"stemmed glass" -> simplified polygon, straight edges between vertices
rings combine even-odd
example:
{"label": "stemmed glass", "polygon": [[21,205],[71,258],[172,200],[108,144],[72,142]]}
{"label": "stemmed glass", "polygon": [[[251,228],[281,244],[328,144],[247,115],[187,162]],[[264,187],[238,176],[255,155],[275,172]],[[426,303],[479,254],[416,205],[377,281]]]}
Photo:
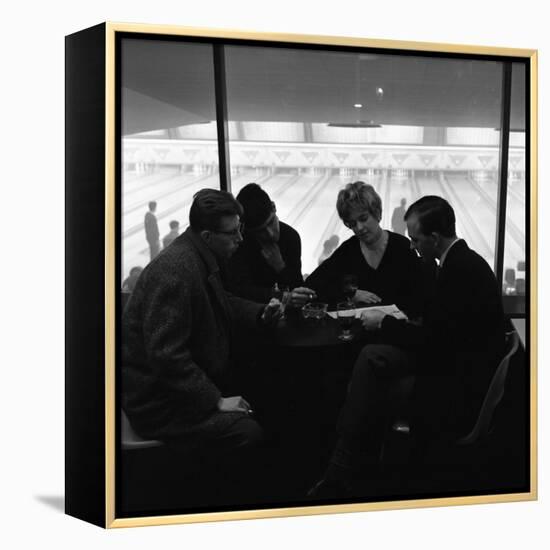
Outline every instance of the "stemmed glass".
{"label": "stemmed glass", "polygon": [[344,296],[349,306],[353,306],[353,298],[358,288],[358,283],[357,276],[353,274],[348,274],[343,277],[342,284],[342,288]]}
{"label": "stemmed glass", "polygon": [[353,304],[351,304],[348,302],[342,302],[337,304],[337,318],[340,325],[341,331],[337,338],[343,341],[349,341],[353,339],[352,328],[356,315],[356,310]]}

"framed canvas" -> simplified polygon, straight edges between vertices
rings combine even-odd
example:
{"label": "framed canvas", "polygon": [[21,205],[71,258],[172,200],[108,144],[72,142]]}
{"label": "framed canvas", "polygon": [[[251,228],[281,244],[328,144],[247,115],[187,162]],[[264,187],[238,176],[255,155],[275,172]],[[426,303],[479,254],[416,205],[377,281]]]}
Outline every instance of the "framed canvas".
{"label": "framed canvas", "polygon": [[[115,527],[527,500],[536,499],[537,123],[537,52],[532,50],[111,23],[106,23],[66,36],[66,513],[102,527]],[[363,221],[349,221],[336,207],[338,193],[351,181],[374,189],[381,204],[374,224],[392,242],[412,238],[414,247],[425,256],[407,222],[407,208],[426,196],[442,197],[454,210],[457,236],[467,242],[497,290],[507,340],[482,381],[473,367],[491,345],[480,346],[463,372],[469,372],[460,400],[452,405],[460,423],[470,422],[460,435],[443,423],[425,440],[418,436],[418,378],[438,379],[428,397],[446,401],[440,382],[456,391],[456,379],[415,369],[374,390],[357,382],[360,360],[385,331],[354,320],[351,343],[341,338],[335,304],[289,304],[283,318],[265,319],[267,302],[280,314],[278,297],[292,300],[294,288],[272,288],[269,299],[247,301],[259,329],[235,321],[233,303],[243,303],[225,277],[226,262],[215,239],[234,238],[233,255],[253,224],[225,229],[201,228],[190,220],[191,207],[202,189],[228,191],[235,197],[252,181],[268,194],[273,207],[269,223],[298,233],[301,286],[309,292],[321,264],[342,256]],[[355,394],[360,404],[381,401],[375,418],[352,415],[356,426],[372,426],[360,437],[370,442],[375,430],[381,445],[349,466],[356,474],[331,493],[319,491],[341,447],[346,413]],[[453,314],[462,320],[457,330],[469,343],[486,324],[466,302],[484,303],[489,291],[480,283]],[[215,261],[187,257],[177,248],[197,238]],[[469,273],[453,283],[451,295],[467,295]],[[434,405],[421,419],[436,420],[442,411]],[[437,363],[444,370],[452,360],[441,353]],[[404,350],[419,359],[424,349]],[[436,255],[442,274],[445,254]],[[241,453],[241,437],[246,437],[246,453]]]}

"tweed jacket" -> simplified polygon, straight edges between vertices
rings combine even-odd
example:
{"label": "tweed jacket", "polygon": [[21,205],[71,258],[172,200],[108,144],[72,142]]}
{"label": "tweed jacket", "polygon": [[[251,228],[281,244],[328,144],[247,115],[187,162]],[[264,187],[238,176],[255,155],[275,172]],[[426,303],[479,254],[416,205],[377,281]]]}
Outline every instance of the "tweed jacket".
{"label": "tweed jacket", "polygon": [[222,430],[232,424],[241,413],[218,413],[216,405],[231,381],[232,342],[234,326],[238,324],[250,329],[254,328],[264,306],[227,294],[221,282],[217,261],[200,237],[188,229],[154,259],[144,270],[124,311],[121,334],[122,364],[122,405],[137,433],[144,437],[165,440],[175,439],[204,430]]}

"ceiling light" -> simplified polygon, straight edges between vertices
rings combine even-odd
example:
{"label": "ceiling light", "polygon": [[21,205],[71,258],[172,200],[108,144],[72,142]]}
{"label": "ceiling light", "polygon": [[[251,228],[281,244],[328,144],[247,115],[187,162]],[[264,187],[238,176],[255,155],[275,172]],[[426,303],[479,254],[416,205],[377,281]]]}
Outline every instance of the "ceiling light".
{"label": "ceiling light", "polygon": [[364,106],[360,103],[355,103],[354,106],[354,108],[358,108],[358,109],[363,107]]}
{"label": "ceiling light", "polygon": [[358,121],[349,123],[347,122],[331,122],[326,125],[330,127],[349,128],[378,128],[382,127],[380,124],[376,123],[372,121]]}

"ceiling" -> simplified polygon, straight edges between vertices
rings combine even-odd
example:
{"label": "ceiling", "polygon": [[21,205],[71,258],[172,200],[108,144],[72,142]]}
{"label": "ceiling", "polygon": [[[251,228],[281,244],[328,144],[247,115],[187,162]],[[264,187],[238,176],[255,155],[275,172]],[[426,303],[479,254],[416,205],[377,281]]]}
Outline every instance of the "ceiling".
{"label": "ceiling", "polygon": [[[457,59],[439,57],[364,53],[271,47],[226,46],[225,53],[228,118],[235,121],[283,121],[351,124],[361,121],[384,125],[405,125],[431,127],[500,127],[502,64],[496,61]],[[123,129],[124,135],[215,120],[214,72],[212,47],[208,44],[173,41],[125,39],[122,44],[121,66]],[[519,63],[513,64],[511,129],[525,129],[525,68]]]}

